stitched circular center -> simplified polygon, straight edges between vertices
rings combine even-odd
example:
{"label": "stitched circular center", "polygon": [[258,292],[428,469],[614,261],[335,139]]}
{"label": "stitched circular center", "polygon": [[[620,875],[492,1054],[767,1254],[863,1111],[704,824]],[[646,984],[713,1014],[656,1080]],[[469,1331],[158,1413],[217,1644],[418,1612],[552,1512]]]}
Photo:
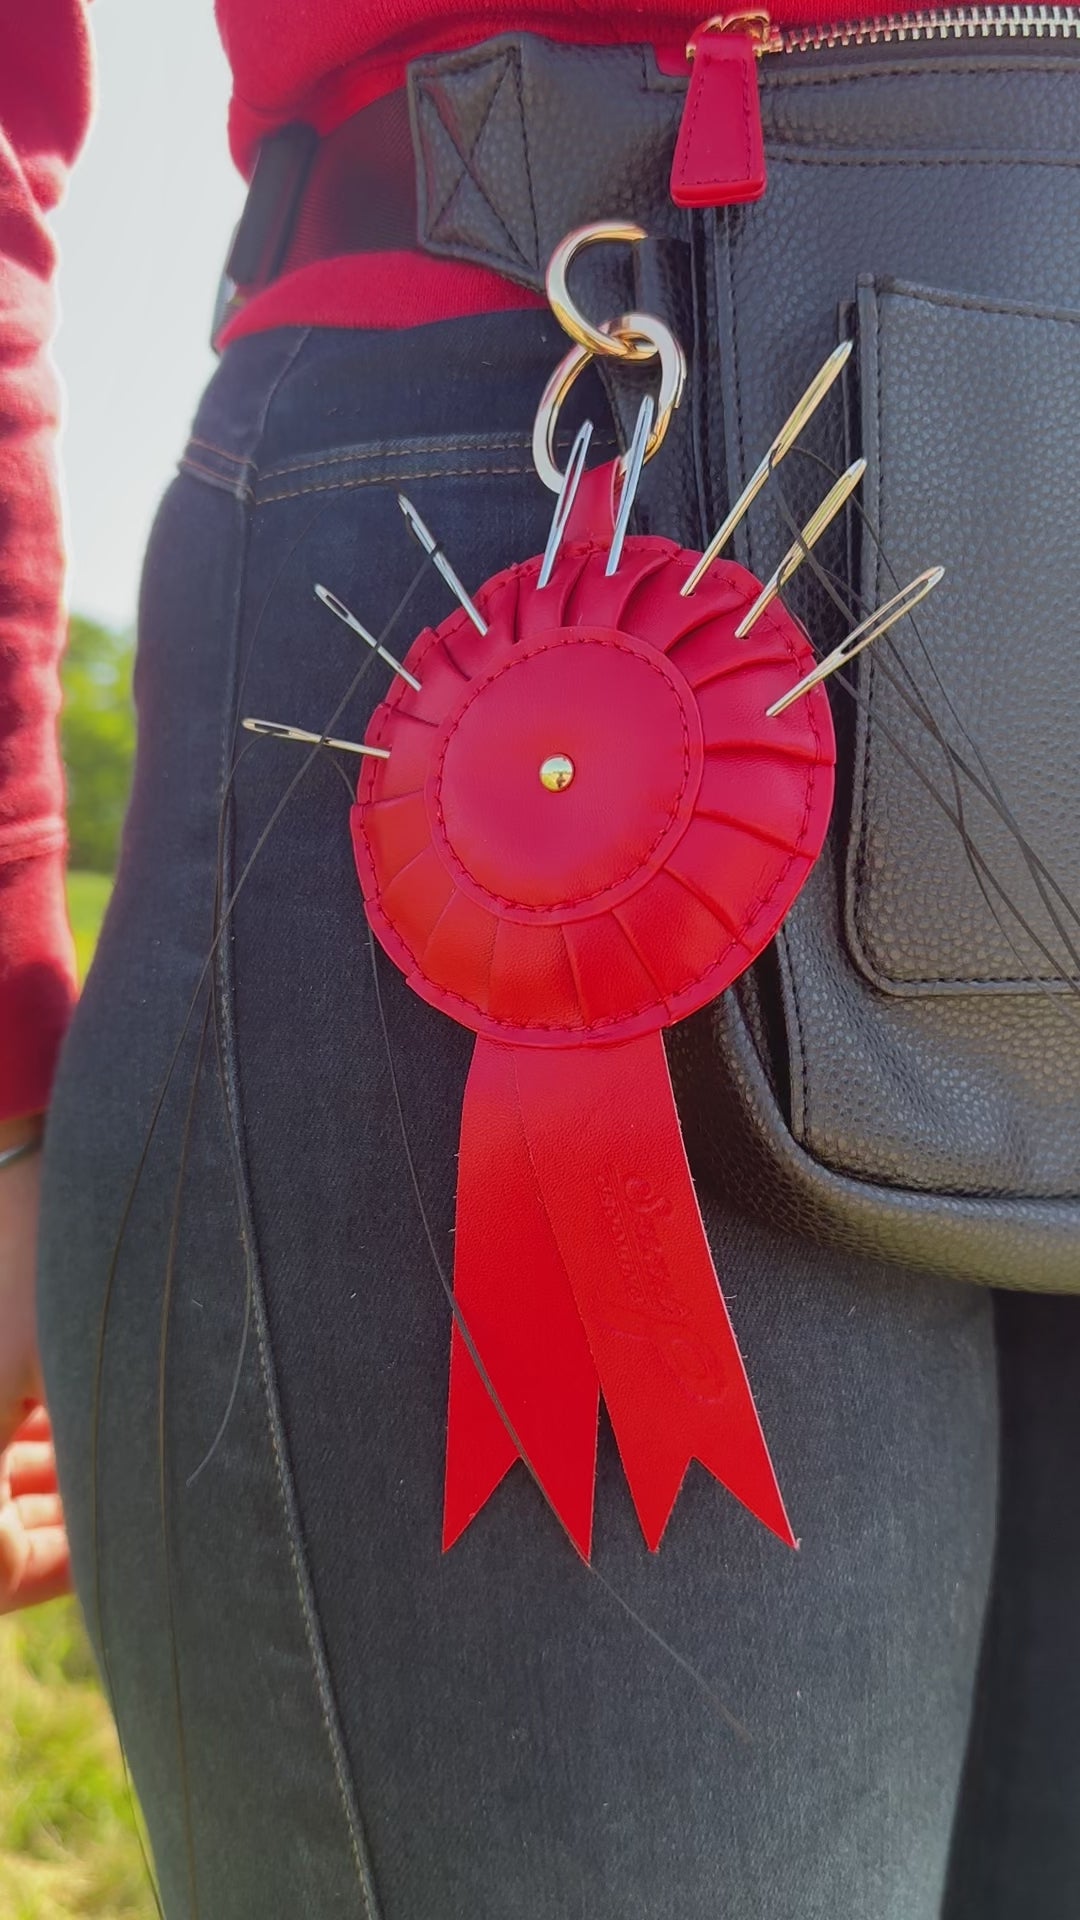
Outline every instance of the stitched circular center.
{"label": "stitched circular center", "polygon": [[[690,730],[677,678],[663,657],[609,628],[559,629],[510,660],[474,689],[448,726],[432,795],[445,858],[495,905],[524,915],[587,910],[640,874],[645,878],[680,817],[691,771]],[[573,778],[555,797],[536,774],[555,755],[573,764]]]}

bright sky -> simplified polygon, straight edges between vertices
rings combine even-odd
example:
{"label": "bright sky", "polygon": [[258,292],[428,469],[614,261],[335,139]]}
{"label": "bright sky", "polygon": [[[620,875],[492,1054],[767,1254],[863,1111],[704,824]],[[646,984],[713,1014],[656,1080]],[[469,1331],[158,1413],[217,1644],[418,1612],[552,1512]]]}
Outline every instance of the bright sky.
{"label": "bright sky", "polygon": [[98,52],[99,104],[96,124],[54,225],[61,245],[60,291],[63,317],[56,353],[68,394],[63,450],[70,549],[69,600],[72,608],[126,628],[134,619],[141,556],[152,516],[183,445],[198,397],[215,364],[207,341],[218,276],[245,191],[228,158],[225,132],[228,74],[213,23],[212,0],[95,0],[91,13]]}

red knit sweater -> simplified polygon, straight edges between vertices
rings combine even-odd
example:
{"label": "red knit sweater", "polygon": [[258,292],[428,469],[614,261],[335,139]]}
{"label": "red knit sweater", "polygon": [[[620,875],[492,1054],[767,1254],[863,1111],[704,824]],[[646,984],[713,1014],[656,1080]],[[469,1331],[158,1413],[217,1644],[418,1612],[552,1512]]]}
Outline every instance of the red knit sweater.
{"label": "red knit sweater", "polygon": [[[63,785],[56,737],[63,567],[55,460],[57,393],[47,347],[54,325],[54,246],[46,223],[85,134],[93,98],[86,0],[0,0],[0,1121],[45,1107],[57,1052],[76,991],[63,891]],[[466,11],[433,15],[425,0],[216,0],[218,23],[235,76],[230,132],[234,156],[246,172],[265,133],[300,117],[327,131],[363,104],[402,84],[406,62],[420,53],[472,45],[500,31],[523,29],[581,43],[646,42],[677,52],[708,8],[666,0],[591,0],[587,9],[566,0],[541,0],[506,11],[505,0],[471,0]],[[287,323],[381,326],[412,323],[505,305],[533,305],[535,297],[482,270],[404,254],[304,268],[248,304],[231,332]],[[773,0],[777,21],[805,19],[813,0]]]}

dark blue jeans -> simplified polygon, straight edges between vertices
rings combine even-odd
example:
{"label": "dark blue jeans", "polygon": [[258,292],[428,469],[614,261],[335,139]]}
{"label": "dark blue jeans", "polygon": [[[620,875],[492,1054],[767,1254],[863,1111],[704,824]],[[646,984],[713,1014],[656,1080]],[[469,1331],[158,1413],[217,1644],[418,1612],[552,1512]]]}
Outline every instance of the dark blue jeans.
{"label": "dark blue jeans", "polygon": [[[706,1222],[802,1549],[791,1554],[701,1471],[692,1470],[658,1557],[644,1549],[607,1433],[599,1461],[596,1577],[579,1562],[520,1466],[446,1558],[439,1547],[449,1316],[408,1174],[348,831],[349,796],[331,754],[319,753],[291,792],[305,750],[236,733],[243,712],[323,728],[359,666],[358,645],[312,598],[322,580],[379,629],[415,576],[418,558],[394,499],[404,485],[471,584],[542,545],[552,507],[527,452],[535,402],[564,342],[550,319],[528,312],[383,335],[280,332],[228,351],[152,535],[139,623],[139,763],[115,896],[63,1062],[49,1129],[40,1326],[78,1582],[146,1812],[169,1920],[345,1920],[935,1920],[942,1912],[956,1817],[955,1914],[1040,1916],[1072,1914],[1080,1887],[1067,1860],[1076,1741],[1060,1727],[1054,1767],[1021,1773],[1041,1739],[1033,1704],[1064,1682],[1061,1660],[1011,1706],[993,1680],[993,1635],[976,1685],[995,1556],[1000,1437],[990,1294],[825,1252],[750,1224],[728,1195],[702,1188]],[[381,957],[378,972],[411,1154],[440,1255],[449,1266],[457,1126],[471,1037],[415,998]],[[1052,1530],[1029,1496],[1056,1464],[1021,1459],[1009,1484],[1029,1537],[1010,1543],[1030,1585]],[[400,651],[450,604],[431,570],[390,641]],[[335,728],[358,737],[384,682],[376,662]],[[1009,1840],[1011,1808],[1038,1800],[1039,1846]],[[200,994],[218,894],[235,905]],[[1054,1331],[1064,1403],[1074,1317]],[[973,1724],[978,1762],[962,1786]]]}

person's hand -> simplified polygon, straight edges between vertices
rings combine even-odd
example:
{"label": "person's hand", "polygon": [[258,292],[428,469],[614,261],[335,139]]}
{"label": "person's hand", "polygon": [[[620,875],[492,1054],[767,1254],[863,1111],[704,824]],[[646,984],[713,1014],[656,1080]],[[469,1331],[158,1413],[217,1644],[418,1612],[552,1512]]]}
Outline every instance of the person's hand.
{"label": "person's hand", "polygon": [[71,1591],[70,1558],[58,1488],[50,1422],[43,1406],[36,1407],[20,1425],[7,1449],[0,1456],[0,1615],[40,1603]]}
{"label": "person's hand", "polygon": [[[35,1319],[35,1267],[40,1188],[40,1154],[33,1153],[0,1167],[0,1614],[43,1601],[70,1589],[69,1556],[58,1489],[51,1428],[43,1405]],[[22,1121],[0,1125],[0,1153],[41,1131],[35,1124]]]}

